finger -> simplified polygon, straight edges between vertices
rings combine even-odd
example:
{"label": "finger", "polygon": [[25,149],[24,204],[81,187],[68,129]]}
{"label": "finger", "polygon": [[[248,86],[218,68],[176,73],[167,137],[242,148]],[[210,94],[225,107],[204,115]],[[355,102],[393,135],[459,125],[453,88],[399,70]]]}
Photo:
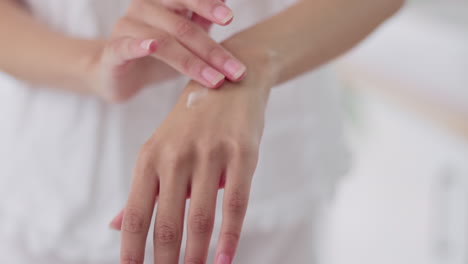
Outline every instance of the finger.
{"label": "finger", "polygon": [[251,174],[254,173],[246,168],[246,163],[239,163],[227,171],[225,191],[223,197],[223,219],[216,252],[215,264],[231,264],[234,258],[240,238],[242,227],[246,213],[250,190],[251,182]]}
{"label": "finger", "polygon": [[185,75],[207,87],[216,88],[220,86],[225,81],[225,75],[218,71],[178,42],[169,35],[163,33],[163,34],[158,37],[161,39],[160,48],[152,56],[164,62]]}
{"label": "finger", "polygon": [[[196,13],[195,13],[191,15],[191,20],[198,25],[204,30],[208,33],[209,32],[211,28],[213,23],[209,20],[201,16]],[[221,2],[225,2],[224,0]]]}
{"label": "finger", "polygon": [[171,10],[175,13],[180,16],[184,17],[188,19],[191,19],[193,15],[193,12],[189,10],[185,9],[174,9],[176,10]]}
{"label": "finger", "polygon": [[146,239],[153,212],[159,184],[155,172],[152,167],[149,159],[145,158],[140,155],[135,171],[128,200],[124,211],[122,223],[122,231],[121,235],[122,239],[121,248],[121,263],[135,263],[142,264],[144,259]]}
{"label": "finger", "polygon": [[122,209],[112,220],[109,225],[109,227],[115,230],[120,231],[121,229],[123,218],[124,213],[124,209]]}
{"label": "finger", "polygon": [[[125,210],[126,209],[122,209],[111,221],[109,224],[109,227],[117,231],[121,231],[123,219],[124,214]],[[155,203],[156,205],[157,199],[157,198],[156,196]]]}
{"label": "finger", "polygon": [[185,208],[185,204],[188,186],[188,180],[185,182],[180,182],[176,179],[180,179],[182,175],[174,175],[176,174],[181,174],[175,171],[167,173],[165,176],[166,181],[162,180],[156,216],[154,232],[154,259],[155,263],[177,264],[179,259],[181,243],[183,232],[183,228]]}
{"label": "finger", "polygon": [[207,87],[214,88],[218,87],[223,83],[225,76],[201,59],[191,51],[185,47],[176,39],[166,32],[157,28],[151,26],[142,22],[128,20],[124,23],[121,23],[119,27],[119,34],[128,34],[140,38],[150,38],[155,40],[157,48],[151,55],[153,57],[164,62],[183,74]]}
{"label": "finger", "polygon": [[208,20],[197,14],[193,14],[191,18],[191,20],[202,28],[205,32],[209,32],[211,28],[212,24],[212,22]]}
{"label": "finger", "polygon": [[113,40],[109,45],[106,50],[107,60],[111,65],[124,65],[128,62],[140,58],[145,57],[153,53],[156,49],[157,44],[154,39],[137,39],[130,37],[120,37],[120,38]]}
{"label": "finger", "polygon": [[[121,229],[123,219],[124,209],[123,209],[115,216],[114,217],[109,224],[109,227],[117,231],[120,231]],[[223,189],[224,187],[225,182],[225,177],[222,175],[219,181],[218,188],[219,189]],[[191,192],[188,192],[186,198],[187,199],[191,198]],[[157,201],[157,196],[156,198],[156,203]]]}
{"label": "finger", "polygon": [[209,247],[213,229],[217,196],[221,174],[221,168],[212,163],[204,162],[201,168],[195,174],[192,185],[192,197],[190,203],[189,213],[187,227],[187,245],[184,263],[206,263]]}
{"label": "finger", "polygon": [[179,0],[186,8],[192,11],[211,22],[221,25],[226,25],[230,23],[233,19],[233,13],[231,9],[222,1],[218,0]]}
{"label": "finger", "polygon": [[158,27],[164,30],[173,36],[184,46],[200,58],[228,77],[232,81],[237,81],[241,79],[245,73],[246,67],[227,50],[214,40],[201,28],[191,21],[183,17],[177,15],[167,10],[163,10],[157,5],[152,5],[154,9],[148,8],[142,16],[146,20],[144,21],[153,27]]}

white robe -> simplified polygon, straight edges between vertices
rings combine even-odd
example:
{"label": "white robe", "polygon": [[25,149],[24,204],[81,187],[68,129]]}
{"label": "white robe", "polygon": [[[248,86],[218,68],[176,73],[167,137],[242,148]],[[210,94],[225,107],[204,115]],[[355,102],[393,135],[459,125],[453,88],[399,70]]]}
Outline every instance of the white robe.
{"label": "white robe", "polygon": [[[107,227],[109,222],[125,203],[137,151],[157,127],[173,105],[187,81],[184,76],[146,89],[129,102],[122,105],[111,105],[94,98],[34,86],[0,73],[0,263],[73,264],[97,264],[118,263],[120,235]],[[266,126],[261,148],[259,164],[254,177],[248,213],[236,263],[313,263],[317,232],[320,228],[323,203],[347,168],[348,158],[342,135],[340,104],[336,80],[328,67],[323,67],[272,90],[267,112]],[[125,11],[130,0],[27,0],[33,15],[53,29],[73,36],[91,38],[109,35],[112,25]],[[230,0],[229,5],[234,9],[235,17],[233,24],[225,28],[215,27],[212,34],[220,40],[285,8],[290,4],[285,0]],[[212,255],[219,230],[222,210],[218,210],[210,254]]]}

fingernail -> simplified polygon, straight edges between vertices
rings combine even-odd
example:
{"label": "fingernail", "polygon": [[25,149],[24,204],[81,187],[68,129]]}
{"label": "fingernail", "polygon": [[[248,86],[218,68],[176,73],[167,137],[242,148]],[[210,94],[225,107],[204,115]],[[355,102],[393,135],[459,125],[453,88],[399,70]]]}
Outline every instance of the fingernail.
{"label": "fingernail", "polygon": [[231,264],[231,260],[232,261],[230,257],[226,255],[223,254],[219,255],[219,256],[216,264]]}
{"label": "fingernail", "polygon": [[209,67],[207,67],[203,69],[201,73],[204,79],[208,81],[210,84],[215,85],[220,84],[218,83],[226,77],[215,70]]}
{"label": "fingernail", "polygon": [[244,65],[237,61],[233,59],[230,59],[225,63],[224,68],[233,78],[233,79],[237,79],[241,77],[245,72],[246,71],[246,67]]}
{"label": "fingernail", "polygon": [[150,51],[154,51],[155,45],[156,44],[155,40],[151,39],[147,39],[149,40],[145,40],[140,43],[140,47],[145,50]]}
{"label": "fingernail", "polygon": [[231,20],[233,18],[233,14],[231,10],[224,6],[220,5],[213,10],[213,14],[216,19],[221,23],[224,24]]}
{"label": "fingernail", "polygon": [[110,222],[108,226],[111,230],[118,231],[118,228],[115,227],[113,222],[112,222],[111,223]]}
{"label": "fingernail", "polygon": [[114,230],[119,230],[119,225],[121,224],[119,220],[121,220],[123,215],[123,210],[111,220],[109,224],[109,228],[113,229]]}

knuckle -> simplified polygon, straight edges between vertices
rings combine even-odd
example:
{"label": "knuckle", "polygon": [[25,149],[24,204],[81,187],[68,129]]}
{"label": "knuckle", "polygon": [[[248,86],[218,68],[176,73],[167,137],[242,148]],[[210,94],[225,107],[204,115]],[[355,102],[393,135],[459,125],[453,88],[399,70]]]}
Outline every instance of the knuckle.
{"label": "knuckle", "polygon": [[121,263],[124,264],[143,264],[143,259],[132,254],[126,253],[121,257]]}
{"label": "knuckle", "polygon": [[228,245],[233,246],[237,244],[239,242],[240,238],[240,234],[236,232],[231,231],[227,231],[222,233],[221,237]]}
{"label": "knuckle", "polygon": [[234,139],[229,139],[227,144],[229,145],[229,148],[233,156],[234,156],[243,160],[251,159],[252,158],[257,156],[258,154],[258,148],[253,144],[247,141],[240,140]]}
{"label": "knuckle", "polygon": [[125,212],[122,225],[122,229],[127,232],[134,233],[140,233],[144,231],[146,225],[144,215],[139,209],[129,207],[125,209]]}
{"label": "knuckle", "polygon": [[166,220],[159,220],[156,226],[154,234],[154,241],[160,245],[166,245],[176,243],[179,239],[179,231],[175,222]]}
{"label": "knuckle", "polygon": [[214,223],[213,222],[213,217],[205,210],[201,208],[197,208],[199,209],[196,209],[192,216],[190,223],[191,230],[196,233],[206,234],[207,233],[211,232]]}
{"label": "knuckle", "polygon": [[143,175],[149,175],[153,173],[154,172],[154,168],[155,156],[154,149],[149,143],[145,143],[140,149],[138,154],[136,168],[139,170],[137,171],[143,173]]}
{"label": "knuckle", "polygon": [[205,261],[200,258],[194,257],[187,257],[186,262],[185,260],[185,264],[205,264]]}
{"label": "knuckle", "polygon": [[191,73],[196,71],[195,69],[199,68],[197,65],[197,61],[195,57],[191,55],[187,55],[187,56],[182,57],[181,62],[181,66],[184,71],[188,73]]}
{"label": "knuckle", "polygon": [[202,143],[199,148],[199,154],[201,158],[205,161],[209,162],[213,162],[220,159],[223,155],[224,147],[221,143],[216,143],[208,142],[206,143]]}
{"label": "knuckle", "polygon": [[164,157],[163,162],[165,167],[171,170],[175,170],[189,162],[192,157],[192,153],[191,149],[183,146],[183,144],[169,144],[164,147],[163,155],[162,156]]}
{"label": "knuckle", "polygon": [[242,195],[240,191],[236,190],[232,194],[229,198],[228,203],[228,209],[232,214],[239,215],[244,215],[247,207],[248,199]]}
{"label": "knuckle", "polygon": [[181,38],[193,36],[196,32],[197,31],[194,25],[188,20],[184,19],[180,19],[176,24],[175,31],[176,36],[180,37]]}

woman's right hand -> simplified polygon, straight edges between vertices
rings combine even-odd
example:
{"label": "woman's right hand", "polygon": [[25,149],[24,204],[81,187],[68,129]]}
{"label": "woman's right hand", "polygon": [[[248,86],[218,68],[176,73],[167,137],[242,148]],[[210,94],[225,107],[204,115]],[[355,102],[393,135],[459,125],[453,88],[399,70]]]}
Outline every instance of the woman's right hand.
{"label": "woman's right hand", "polygon": [[[111,102],[120,102],[129,99],[147,84],[164,80],[173,77],[175,73],[179,72],[207,87],[212,88],[218,88],[226,78],[232,81],[238,81],[242,79],[246,70],[245,66],[228,51],[210,37],[207,32],[211,23],[226,25],[233,19],[232,11],[220,0],[133,0],[126,14],[116,23],[110,40],[101,42],[97,54],[93,57],[91,65],[91,87],[94,93]],[[194,14],[190,19],[186,14],[192,12]]]}

